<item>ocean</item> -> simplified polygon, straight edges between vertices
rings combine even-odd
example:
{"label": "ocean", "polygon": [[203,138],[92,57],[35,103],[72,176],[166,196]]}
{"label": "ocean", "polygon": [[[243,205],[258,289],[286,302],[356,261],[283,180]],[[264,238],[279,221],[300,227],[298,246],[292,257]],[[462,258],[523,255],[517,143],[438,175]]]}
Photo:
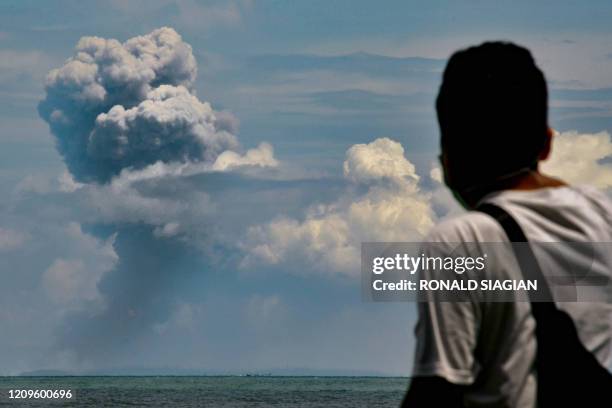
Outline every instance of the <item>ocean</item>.
{"label": "ocean", "polygon": [[[407,378],[364,377],[290,377],[256,376],[247,377],[235,376],[168,376],[64,377],[0,377],[0,406],[5,407],[66,406],[79,407],[280,407],[300,408],[321,407],[398,407],[408,384]],[[71,391],[72,399],[39,400],[31,399],[8,399],[11,390],[36,390]]]}

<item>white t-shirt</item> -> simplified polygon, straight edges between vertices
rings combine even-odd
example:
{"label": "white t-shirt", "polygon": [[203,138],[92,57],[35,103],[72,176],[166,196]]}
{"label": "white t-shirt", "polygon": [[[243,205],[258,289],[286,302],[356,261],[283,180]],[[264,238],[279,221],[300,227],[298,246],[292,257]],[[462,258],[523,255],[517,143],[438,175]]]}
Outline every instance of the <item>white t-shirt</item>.
{"label": "white t-shirt", "polygon": [[[501,303],[472,301],[468,302],[440,302],[430,296],[430,301],[419,303],[419,319],[415,331],[417,342],[413,372],[413,376],[440,376],[454,384],[473,385],[465,398],[466,405],[476,407],[535,407],[537,382],[534,370],[536,351],[535,324],[528,302]],[[531,242],[612,242],[612,206],[604,194],[593,188],[568,186],[525,191],[504,191],[487,196],[483,201],[494,203],[508,211],[518,222]],[[612,305],[608,303],[557,302],[558,306],[569,313],[573,319],[583,343],[606,367],[610,363],[612,339]],[[426,242],[450,243],[465,242],[508,242],[507,236],[497,221],[483,213],[471,211],[457,217],[444,221],[433,229]],[[516,262],[509,261],[507,266],[494,267],[495,279],[520,279],[522,275]],[[609,256],[596,260],[612,277],[612,262]],[[546,273],[547,263],[536,252],[541,267]],[[594,290],[610,291],[609,285]],[[441,251],[437,244],[435,251]]]}

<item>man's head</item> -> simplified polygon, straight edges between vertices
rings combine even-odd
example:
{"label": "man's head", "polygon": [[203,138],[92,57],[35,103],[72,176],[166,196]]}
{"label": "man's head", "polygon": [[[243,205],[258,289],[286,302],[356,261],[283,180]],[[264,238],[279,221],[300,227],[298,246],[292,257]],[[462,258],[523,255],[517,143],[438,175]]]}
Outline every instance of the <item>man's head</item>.
{"label": "man's head", "polygon": [[452,55],[446,67],[436,104],[441,134],[442,161],[447,185],[461,198],[473,191],[485,192],[499,181],[527,169],[537,169],[538,161],[547,157],[550,147],[550,132],[547,122],[547,89],[544,76],[527,49],[507,42],[490,42],[459,51]]}

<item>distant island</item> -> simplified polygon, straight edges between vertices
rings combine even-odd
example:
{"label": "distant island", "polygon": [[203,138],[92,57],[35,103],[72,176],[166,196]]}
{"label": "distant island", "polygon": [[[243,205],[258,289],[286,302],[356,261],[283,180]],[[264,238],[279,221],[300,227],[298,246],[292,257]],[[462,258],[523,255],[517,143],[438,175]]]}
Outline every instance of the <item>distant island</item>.
{"label": "distant island", "polygon": [[292,377],[296,376],[313,377],[399,377],[402,376],[373,371],[361,370],[333,369],[299,368],[283,368],[259,370],[247,370],[243,371],[235,370],[212,370],[157,367],[146,368],[140,367],[135,367],[131,368],[122,368],[76,371],[72,371],[53,369],[43,369],[28,371],[17,374],[17,376],[31,377],[46,376],[54,377],[59,376],[234,376],[257,377],[285,376]]}

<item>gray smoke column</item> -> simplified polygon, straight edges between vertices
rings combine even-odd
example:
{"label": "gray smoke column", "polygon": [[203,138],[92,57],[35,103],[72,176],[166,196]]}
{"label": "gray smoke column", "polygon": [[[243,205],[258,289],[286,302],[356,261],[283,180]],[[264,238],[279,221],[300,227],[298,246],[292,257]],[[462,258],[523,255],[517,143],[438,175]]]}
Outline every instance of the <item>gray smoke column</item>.
{"label": "gray smoke column", "polygon": [[234,151],[239,145],[234,135],[237,120],[228,112],[215,112],[208,103],[198,99],[192,89],[198,68],[190,47],[172,28],[160,28],[146,35],[133,38],[123,43],[113,39],[85,37],[78,42],[74,55],[47,76],[45,99],[39,105],[39,114],[49,125],[59,151],[76,183],[71,198],[81,206],[88,220],[85,225],[91,233],[105,240],[112,235],[117,262],[99,278],[96,287],[104,306],[103,310],[76,309],[65,316],[58,337],[58,349],[72,353],[81,361],[99,365],[120,364],[142,346],[143,339],[155,324],[166,320],[187,281],[207,270],[208,260],[204,252],[208,235],[206,218],[213,207],[208,200],[208,194],[192,184],[177,171],[167,170],[186,168],[219,172],[242,166],[272,166],[276,164],[271,146],[264,143],[242,156]]}
{"label": "gray smoke column", "polygon": [[48,123],[57,143],[57,147],[75,179],[82,182],[106,182],[125,168],[139,169],[156,162],[213,161],[223,151],[236,147],[237,141],[231,130],[227,116],[216,113],[208,103],[199,101],[192,89],[197,73],[197,65],[190,46],[172,28],[164,27],[143,36],[135,37],[124,42],[96,37],[83,37],[77,44],[74,55],[61,67],[50,72],[46,81],[46,97],[39,105],[39,114]]}

